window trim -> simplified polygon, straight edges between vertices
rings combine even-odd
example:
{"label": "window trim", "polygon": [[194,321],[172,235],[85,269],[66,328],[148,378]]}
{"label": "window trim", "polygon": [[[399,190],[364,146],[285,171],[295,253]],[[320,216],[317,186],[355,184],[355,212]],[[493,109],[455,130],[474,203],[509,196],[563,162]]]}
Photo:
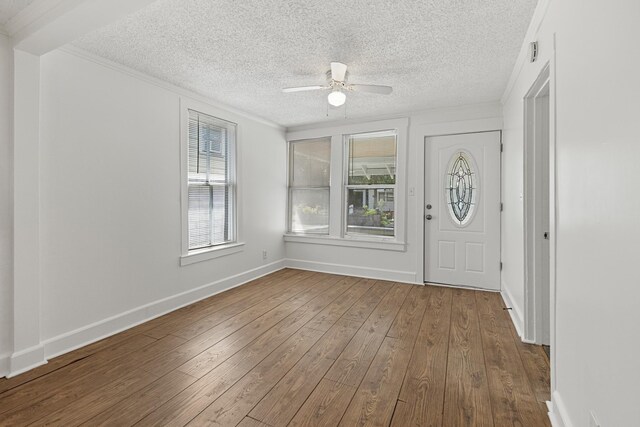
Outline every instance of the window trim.
{"label": "window trim", "polygon": [[[404,118],[392,119],[299,130],[287,133],[287,142],[331,136],[331,148],[330,213],[329,235],[317,235],[285,232],[284,240],[290,242],[367,248],[399,251],[406,251],[407,209],[408,133],[409,119]],[[372,133],[392,130],[396,132],[396,179],[394,199],[395,207],[395,237],[385,236],[364,236],[346,235],[346,213],[345,169],[346,161],[345,136],[353,134]],[[287,231],[289,228],[289,219],[287,215]]]}
{"label": "window trim", "polygon": [[[181,244],[180,265],[183,266],[240,252],[244,250],[244,243],[241,238],[239,223],[241,198],[238,172],[240,161],[239,157],[238,142],[240,138],[240,127],[234,121],[225,119],[227,113],[212,106],[189,98],[180,97],[180,185],[181,201],[180,205],[181,215]],[[233,228],[233,241],[207,247],[189,250],[188,205],[188,165],[189,157],[188,153],[189,141],[189,109],[235,124],[236,128],[233,149],[233,157],[231,166],[233,175],[233,182],[231,186],[234,190],[231,224]]]}

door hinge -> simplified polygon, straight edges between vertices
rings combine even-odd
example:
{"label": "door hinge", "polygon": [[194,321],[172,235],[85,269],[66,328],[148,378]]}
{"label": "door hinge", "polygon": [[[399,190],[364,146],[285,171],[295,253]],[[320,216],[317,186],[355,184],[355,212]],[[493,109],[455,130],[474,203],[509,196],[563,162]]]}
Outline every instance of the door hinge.
{"label": "door hinge", "polygon": [[503,143],[500,143],[500,152],[502,153],[504,149],[504,147]]}
{"label": "door hinge", "polygon": [[500,270],[501,272],[503,268],[503,264],[501,261],[500,263]]}
{"label": "door hinge", "polygon": [[500,212],[502,212],[504,208],[503,205],[502,201],[500,204]]}

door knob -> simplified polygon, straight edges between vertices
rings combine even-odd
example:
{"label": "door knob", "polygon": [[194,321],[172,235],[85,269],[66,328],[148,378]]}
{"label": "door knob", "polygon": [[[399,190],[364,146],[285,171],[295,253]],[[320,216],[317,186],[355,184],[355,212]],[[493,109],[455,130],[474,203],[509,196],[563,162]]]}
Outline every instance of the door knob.
{"label": "door knob", "polygon": [[433,218],[432,215],[429,214],[424,217],[428,220],[431,220]]}

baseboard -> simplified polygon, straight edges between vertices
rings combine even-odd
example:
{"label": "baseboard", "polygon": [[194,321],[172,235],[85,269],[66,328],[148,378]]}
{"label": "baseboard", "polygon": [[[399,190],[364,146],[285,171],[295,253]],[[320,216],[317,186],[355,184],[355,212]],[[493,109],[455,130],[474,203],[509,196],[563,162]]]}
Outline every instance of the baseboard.
{"label": "baseboard", "polygon": [[515,304],[512,296],[508,290],[508,288],[502,285],[501,295],[507,307],[511,307],[511,310],[507,310],[509,313],[513,323],[520,338],[524,340],[524,324],[523,315],[519,308],[518,304]]}
{"label": "baseboard", "polygon": [[285,266],[292,268],[313,271],[351,276],[374,279],[385,280],[405,283],[416,284],[416,273],[412,272],[374,268],[368,268],[357,266],[310,261],[294,259],[285,259]]}
{"label": "baseboard", "polygon": [[[131,310],[44,341],[44,354],[46,358],[51,358],[74,350],[128,329],[185,306],[256,279],[279,270],[285,267],[284,259],[225,278],[191,290],[162,299],[136,308]],[[11,375],[15,375],[12,368]]]}
{"label": "baseboard", "polygon": [[45,355],[44,346],[40,344],[14,353],[8,358],[8,370],[6,374],[7,378],[12,377],[47,363]]}
{"label": "baseboard", "polygon": [[554,391],[552,394],[552,401],[547,403],[549,408],[549,412],[548,414],[552,427],[573,427],[573,423],[569,419],[568,413],[561,397],[558,391]]}

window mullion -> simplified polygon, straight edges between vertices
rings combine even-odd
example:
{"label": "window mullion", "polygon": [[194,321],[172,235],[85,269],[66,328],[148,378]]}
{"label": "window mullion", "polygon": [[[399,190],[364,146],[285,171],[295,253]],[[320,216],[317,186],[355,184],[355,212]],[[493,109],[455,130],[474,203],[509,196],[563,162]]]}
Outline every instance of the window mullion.
{"label": "window mullion", "polygon": [[331,140],[331,167],[329,195],[330,220],[329,225],[329,236],[342,237],[343,233],[342,229],[344,215],[343,214],[343,174],[344,155],[343,146],[343,139],[342,135],[332,135]]}

